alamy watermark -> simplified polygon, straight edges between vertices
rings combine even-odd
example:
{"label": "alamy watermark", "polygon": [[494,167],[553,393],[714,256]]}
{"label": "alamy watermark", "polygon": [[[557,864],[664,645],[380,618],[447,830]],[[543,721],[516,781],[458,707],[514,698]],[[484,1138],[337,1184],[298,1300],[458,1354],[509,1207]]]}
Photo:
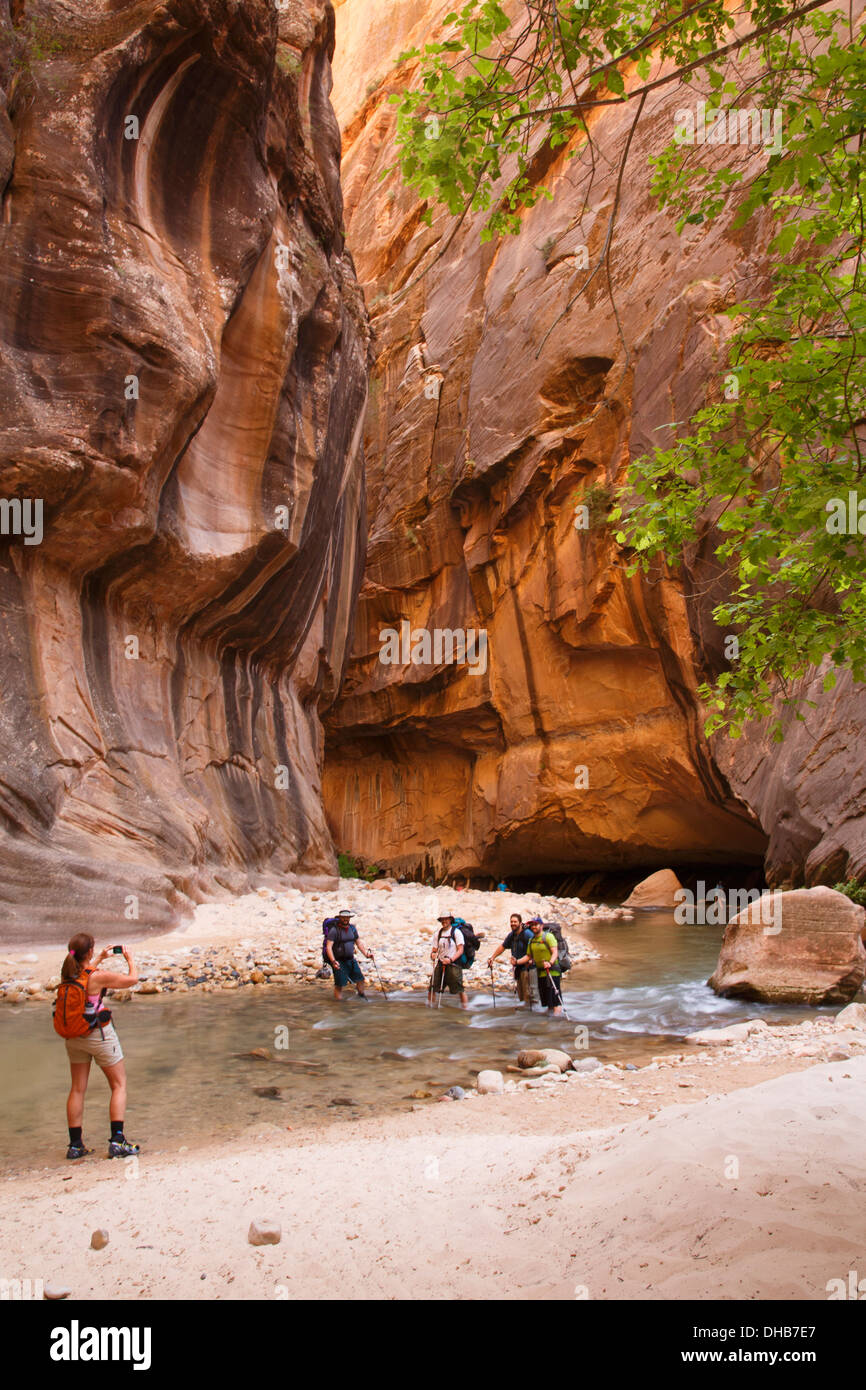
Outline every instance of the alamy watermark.
{"label": "alamy watermark", "polygon": [[0,1283],[0,1301],[29,1301],[42,1300],[44,1296],[44,1281],[40,1278],[1,1278]]}
{"label": "alamy watermark", "polygon": [[379,633],[380,649],[379,660],[382,665],[418,666],[451,664],[466,665],[472,675],[484,674],[487,669],[487,629],[440,629],[413,628],[408,620],[402,620],[399,629],[391,627],[381,629]]}
{"label": "alamy watermark", "polygon": [[861,498],[855,490],[849,490],[847,499],[831,498],[825,505],[825,511],[829,514],[825,523],[826,532],[833,534],[866,535],[866,497]]}
{"label": "alamy watermark", "polygon": [[856,1270],[849,1270],[847,1282],[842,1278],[833,1278],[827,1281],[825,1287],[828,1294],[828,1301],[841,1300],[866,1300],[866,1278],[860,1279]]}
{"label": "alamy watermark", "polygon": [[688,108],[680,108],[675,112],[673,140],[677,144],[696,145],[734,145],[753,144],[780,151],[783,145],[781,108],[754,110],[707,108],[706,102],[698,100],[694,111]]}
{"label": "alamy watermark", "polygon": [[23,536],[25,545],[40,545],[43,538],[43,499],[1,498],[0,503],[0,536]]}
{"label": "alamy watermark", "polygon": [[762,923],[764,935],[777,935],[782,929],[782,893],[752,889],[733,889],[727,891],[719,885],[707,892],[704,881],[698,880],[695,892],[681,887],[674,894],[675,903],[674,918],[679,925],[722,925],[759,903],[758,913],[750,912],[749,921]]}

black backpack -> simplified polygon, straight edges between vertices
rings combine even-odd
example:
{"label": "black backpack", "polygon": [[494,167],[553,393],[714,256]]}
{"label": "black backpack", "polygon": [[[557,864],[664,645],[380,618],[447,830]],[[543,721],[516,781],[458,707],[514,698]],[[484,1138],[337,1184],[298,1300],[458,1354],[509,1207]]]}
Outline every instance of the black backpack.
{"label": "black backpack", "polygon": [[568,972],[572,967],[573,962],[570,953],[568,943],[563,934],[562,927],[559,923],[544,922],[545,930],[553,934],[557,942],[558,958],[557,962],[563,974]]}
{"label": "black backpack", "polygon": [[462,957],[454,963],[465,969],[471,968],[475,961],[476,955],[481,945],[481,941],[475,933],[471,925],[466,922],[461,918],[455,918],[450,934],[453,941],[453,934],[455,929],[459,929],[463,936],[464,944]]}

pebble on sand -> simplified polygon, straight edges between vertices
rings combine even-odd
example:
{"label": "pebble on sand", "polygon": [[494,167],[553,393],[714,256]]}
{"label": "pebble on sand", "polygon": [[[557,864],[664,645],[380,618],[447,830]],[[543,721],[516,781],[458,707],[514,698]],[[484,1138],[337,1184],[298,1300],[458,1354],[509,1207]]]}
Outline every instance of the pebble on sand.
{"label": "pebble on sand", "polygon": [[97,1228],[92,1232],[90,1245],[93,1250],[102,1250],[109,1242],[109,1232],[104,1228]]}
{"label": "pebble on sand", "polygon": [[279,1222],[268,1219],[252,1220],[248,1233],[248,1241],[251,1245],[258,1246],[281,1243],[281,1226]]}
{"label": "pebble on sand", "polygon": [[477,1089],[480,1094],[500,1094],[504,1092],[505,1086],[502,1073],[497,1070],[490,1069],[479,1071],[476,1083]]}

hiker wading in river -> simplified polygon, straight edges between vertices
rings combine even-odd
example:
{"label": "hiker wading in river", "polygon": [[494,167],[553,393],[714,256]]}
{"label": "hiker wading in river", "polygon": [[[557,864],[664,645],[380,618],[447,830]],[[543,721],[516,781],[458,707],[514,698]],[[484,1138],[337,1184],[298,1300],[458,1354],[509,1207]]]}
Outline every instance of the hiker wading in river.
{"label": "hiker wading in river", "polygon": [[347,983],[355,983],[359,998],[366,1000],[367,996],[364,990],[365,978],[355,958],[355,947],[368,959],[373,960],[373,952],[367,949],[360,940],[357,929],[351,921],[351,913],[347,908],[339,912],[337,922],[328,929],[325,945],[326,955],[333,971],[335,1000],[341,1001],[343,989]]}
{"label": "hiker wading in river", "polygon": [[554,1016],[562,1015],[561,978],[561,971],[558,961],[558,945],[553,933],[545,930],[543,921],[538,917],[530,919],[527,924],[533,933],[528,945],[526,954],[514,963],[518,965],[529,965],[536,970],[541,1004]]}
{"label": "hiker wading in river", "polygon": [[[72,936],[61,970],[61,979],[54,1008],[54,1030],[65,1039],[71,1075],[71,1087],[67,1102],[69,1137],[66,1159],[77,1160],[90,1153],[82,1140],[84,1103],[93,1059],[103,1071],[110,1086],[110,1134],[108,1158],[137,1155],[140,1147],[125,1140],[124,1121],[127,1093],[125,1065],[119,1039],[113,1025],[111,1011],[103,1007],[103,996],[107,989],[128,989],[138,983],[138,975],[131,955],[124,947],[106,948],[94,959],[94,937],[83,932]],[[105,959],[124,957],[129,973],[98,968]]]}
{"label": "hiker wading in river", "polygon": [[488,959],[488,969],[504,951],[510,949],[517,996],[519,1003],[531,1003],[529,972],[529,964],[517,964],[519,960],[526,958],[529,943],[532,938],[531,928],[523,924],[521,914],[511,914],[509,933]]}
{"label": "hiker wading in river", "polygon": [[442,993],[446,987],[451,994],[458,994],[462,1009],[468,1008],[468,1001],[463,982],[463,970],[458,963],[463,957],[464,937],[452,914],[445,914],[437,919],[441,924],[431,951],[431,959],[436,962],[428,991],[428,1004],[432,1004],[435,995]]}

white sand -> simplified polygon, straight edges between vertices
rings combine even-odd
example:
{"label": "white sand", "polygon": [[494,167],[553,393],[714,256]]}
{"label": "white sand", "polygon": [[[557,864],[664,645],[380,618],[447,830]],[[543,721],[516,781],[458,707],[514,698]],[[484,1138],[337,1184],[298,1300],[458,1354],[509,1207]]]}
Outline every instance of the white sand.
{"label": "white sand", "polygon": [[[825,1299],[827,1282],[863,1265],[866,1222],[862,1151],[866,1109],[866,1058],[810,1067],[753,1086],[667,1108],[619,1127],[585,1130],[589,1094],[580,1078],[543,1091],[444,1104],[304,1135],[260,1127],[237,1144],[169,1157],[142,1158],[137,1178],[123,1164],[94,1158],[77,1167],[4,1182],[0,1188],[0,1267],[11,1277],[40,1278],[69,1285],[75,1298],[331,1298],[348,1288],[353,1298],[573,1298],[585,1288],[590,1298]],[[284,1235],[278,1246],[253,1248],[245,1238],[253,1217],[278,1218]],[[89,1248],[91,1230],[107,1227],[111,1243],[99,1253]]]}

